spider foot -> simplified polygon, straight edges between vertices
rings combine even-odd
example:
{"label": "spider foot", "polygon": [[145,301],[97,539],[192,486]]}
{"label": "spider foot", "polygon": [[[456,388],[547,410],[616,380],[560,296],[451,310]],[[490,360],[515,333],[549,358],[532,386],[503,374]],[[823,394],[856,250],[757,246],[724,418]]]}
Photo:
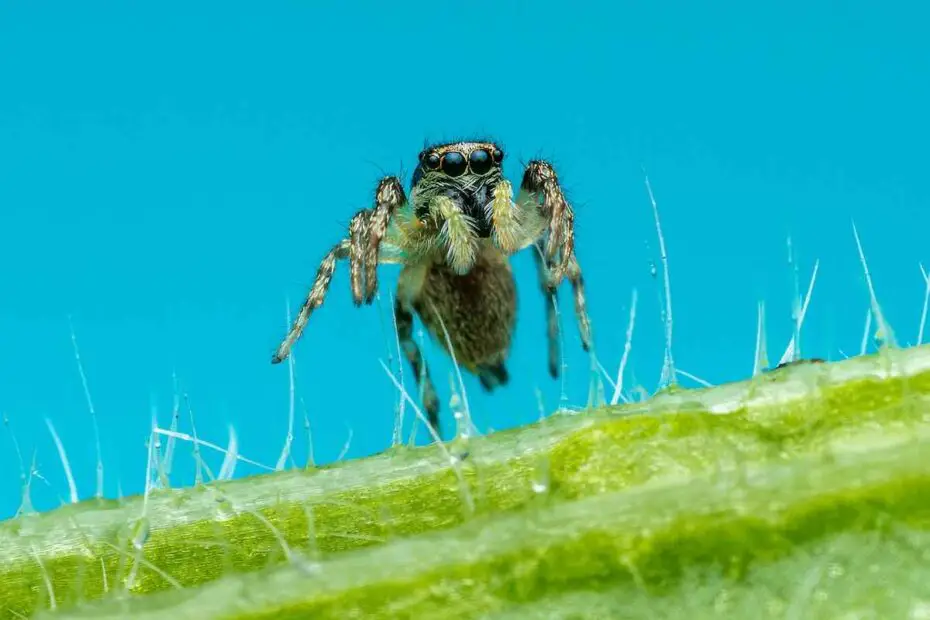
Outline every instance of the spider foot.
{"label": "spider foot", "polygon": [[485,390],[489,392],[500,386],[506,385],[509,381],[509,374],[504,364],[500,363],[496,365],[482,365],[478,367],[477,372],[480,383]]}

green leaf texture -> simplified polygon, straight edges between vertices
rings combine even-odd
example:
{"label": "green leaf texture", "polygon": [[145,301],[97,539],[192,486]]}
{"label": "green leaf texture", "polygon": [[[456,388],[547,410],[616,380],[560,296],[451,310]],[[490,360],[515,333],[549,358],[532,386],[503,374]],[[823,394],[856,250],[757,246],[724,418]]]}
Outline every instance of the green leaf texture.
{"label": "green leaf texture", "polygon": [[185,489],[162,490],[112,503],[86,502],[0,524],[0,610],[12,618],[44,614],[54,603],[56,618],[531,618],[775,617],[780,618],[930,618],[930,456],[930,346],[823,364],[799,365],[729,385],[699,390],[673,389],[644,402],[574,414],[557,414],[533,425],[441,446],[406,448],[313,471],[288,471]]}

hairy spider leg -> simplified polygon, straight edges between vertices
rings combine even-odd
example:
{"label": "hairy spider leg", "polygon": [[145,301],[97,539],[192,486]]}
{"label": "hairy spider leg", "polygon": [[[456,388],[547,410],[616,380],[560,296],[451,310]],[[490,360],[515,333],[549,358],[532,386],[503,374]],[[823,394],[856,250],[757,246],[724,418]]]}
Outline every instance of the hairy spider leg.
{"label": "hairy spider leg", "polygon": [[295,342],[299,339],[313,311],[322,304],[331,282],[337,261],[345,258],[349,259],[350,285],[353,301],[356,306],[373,303],[377,287],[377,267],[379,263],[379,252],[392,216],[397,209],[405,204],[406,198],[397,177],[388,176],[380,180],[375,196],[375,208],[359,210],[351,219],[349,225],[349,236],[333,247],[320,263],[314,282],[303,305],[286,337],[281,342],[272,359],[272,363],[279,363],[286,359]]}
{"label": "hairy spider leg", "polygon": [[349,254],[350,288],[354,304],[358,307],[363,303],[363,286],[366,273],[364,259],[366,248],[366,234],[369,226],[370,216],[370,210],[364,209],[356,213],[349,222]]}
{"label": "hairy spider leg", "polygon": [[350,253],[350,240],[343,240],[332,248],[326,255],[319,265],[315,279],[307,297],[290,330],[277,349],[272,359],[272,363],[279,363],[287,358],[293,345],[300,337],[313,311],[321,305],[331,282],[337,261],[348,257]]}
{"label": "hairy spider leg", "polygon": [[398,337],[403,351],[413,371],[417,385],[422,395],[422,400],[429,424],[433,427],[437,435],[440,436],[439,414],[439,400],[429,374],[429,370],[418,345],[413,337],[413,324],[414,318],[413,311],[398,298],[395,302],[394,310],[396,318]]}
{"label": "hairy spider leg", "polygon": [[547,161],[535,160],[529,162],[525,169],[521,185],[521,190],[533,197],[534,201],[548,222],[548,237],[546,247],[546,257],[550,260],[554,260],[561,249],[561,258],[552,275],[556,285],[560,282],[568,266],[568,261],[574,250],[574,233],[571,218],[565,217],[573,212],[565,197],[554,169]]}
{"label": "hairy spider leg", "polygon": [[544,253],[547,260],[551,265],[547,286],[554,291],[566,276],[572,285],[575,304],[576,317],[584,350],[590,350],[591,342],[591,327],[587,311],[583,275],[574,251],[574,212],[565,197],[551,163],[535,160],[528,163],[524,173],[518,203],[521,209],[534,209],[540,212],[543,218],[549,222]]}
{"label": "hairy spider leg", "polygon": [[558,298],[557,289],[549,287],[549,271],[552,265],[551,261],[545,257],[543,243],[538,239],[534,244],[533,249],[539,277],[539,285],[545,301],[548,356],[548,366],[550,375],[556,379],[560,374],[560,350],[558,316],[556,306]]}
{"label": "hairy spider leg", "polygon": [[590,321],[587,310],[587,306],[583,275],[580,266],[576,257],[572,256],[569,262],[567,276],[572,286],[573,292],[575,311],[584,350],[589,351],[591,346],[592,338]]}
{"label": "hairy spider leg", "polygon": [[[406,204],[406,197],[401,182],[397,177],[391,176],[382,179],[378,185],[375,197],[375,207],[370,216],[367,231],[368,240],[364,255],[366,285],[365,302],[370,305],[374,300],[377,290],[378,279],[377,270],[381,242],[386,233],[394,212]],[[356,304],[359,305],[359,298],[356,298]]]}

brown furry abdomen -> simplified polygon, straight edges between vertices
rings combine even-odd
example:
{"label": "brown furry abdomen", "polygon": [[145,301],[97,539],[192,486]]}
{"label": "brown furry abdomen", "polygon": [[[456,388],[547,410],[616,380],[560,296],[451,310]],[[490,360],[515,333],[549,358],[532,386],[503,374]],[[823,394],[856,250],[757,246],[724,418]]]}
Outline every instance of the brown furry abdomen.
{"label": "brown furry abdomen", "polygon": [[503,363],[509,351],[516,319],[516,286],[508,258],[493,248],[486,248],[478,257],[472,269],[466,275],[458,275],[443,262],[436,262],[426,268],[419,283],[419,289],[412,295],[411,304],[433,336],[444,348],[448,348],[442,327],[444,323],[458,363],[473,373],[481,365],[495,366]]}

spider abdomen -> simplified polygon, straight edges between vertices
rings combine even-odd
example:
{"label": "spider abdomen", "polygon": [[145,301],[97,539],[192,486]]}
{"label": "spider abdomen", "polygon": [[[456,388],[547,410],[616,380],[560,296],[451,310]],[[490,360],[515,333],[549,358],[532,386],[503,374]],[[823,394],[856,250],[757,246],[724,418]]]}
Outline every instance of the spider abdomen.
{"label": "spider abdomen", "polygon": [[501,368],[509,352],[516,319],[516,285],[508,258],[495,248],[487,247],[478,256],[474,265],[466,274],[459,275],[443,261],[433,262],[419,276],[415,290],[408,291],[411,305],[438,343],[447,348],[444,324],[458,364],[475,374],[482,368]]}

